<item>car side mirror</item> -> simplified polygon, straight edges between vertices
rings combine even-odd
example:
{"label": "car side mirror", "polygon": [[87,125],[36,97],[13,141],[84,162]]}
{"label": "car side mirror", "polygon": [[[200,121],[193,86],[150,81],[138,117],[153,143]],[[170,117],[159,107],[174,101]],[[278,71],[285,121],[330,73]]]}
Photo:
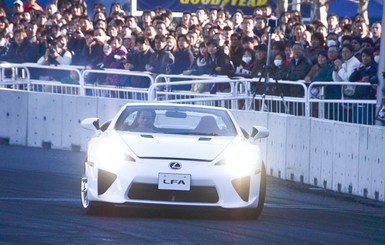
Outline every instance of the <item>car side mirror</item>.
{"label": "car side mirror", "polygon": [[258,126],[253,126],[252,132],[249,139],[251,143],[253,143],[258,139],[265,138],[269,136],[269,131],[266,127]]}
{"label": "car side mirror", "polygon": [[94,131],[96,130],[100,130],[99,118],[87,118],[81,121],[81,126],[86,129]]}

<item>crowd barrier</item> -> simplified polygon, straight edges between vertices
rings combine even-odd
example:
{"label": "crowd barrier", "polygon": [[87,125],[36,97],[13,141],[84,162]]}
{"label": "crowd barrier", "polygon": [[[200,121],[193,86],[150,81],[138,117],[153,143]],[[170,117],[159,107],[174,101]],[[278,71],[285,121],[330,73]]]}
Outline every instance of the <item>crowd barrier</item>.
{"label": "crowd barrier", "polygon": [[[213,76],[205,75],[200,76],[190,75],[153,74],[148,72],[138,72],[119,69],[109,69],[97,70],[76,66],[46,66],[33,63],[13,64],[0,64],[1,75],[0,80],[0,87],[21,90],[50,93],[55,93],[124,99],[128,101],[161,101],[202,104],[227,107],[233,109],[267,111],[323,119],[368,125],[375,125],[376,105],[376,100],[361,100],[344,97],[343,86],[351,86],[351,82],[314,82],[309,85],[302,81],[275,81],[271,78],[266,84],[264,79],[250,79],[242,77]],[[325,98],[325,91],[332,86],[340,91],[340,95],[338,99]],[[214,92],[210,90],[214,85],[228,83],[230,90]],[[71,72],[75,73],[77,80],[67,83]],[[370,84],[354,82],[354,87],[360,87],[372,86]],[[200,86],[207,89],[196,89]],[[293,90],[297,94],[290,94]]]}
{"label": "crowd barrier", "polygon": [[[253,124],[265,126],[270,130],[270,137],[259,141],[269,175],[280,178],[303,183],[343,193],[356,195],[381,201],[385,201],[385,152],[382,148],[385,144],[385,127],[353,124],[290,115],[286,114],[232,109],[234,115],[242,127],[250,132]],[[86,151],[88,141],[94,134],[80,127],[81,120],[88,117],[99,117],[101,122],[109,121],[127,101],[115,98],[49,93],[32,92],[0,88],[0,120],[2,127],[0,127],[0,142],[31,147],[40,147],[80,151]]]}

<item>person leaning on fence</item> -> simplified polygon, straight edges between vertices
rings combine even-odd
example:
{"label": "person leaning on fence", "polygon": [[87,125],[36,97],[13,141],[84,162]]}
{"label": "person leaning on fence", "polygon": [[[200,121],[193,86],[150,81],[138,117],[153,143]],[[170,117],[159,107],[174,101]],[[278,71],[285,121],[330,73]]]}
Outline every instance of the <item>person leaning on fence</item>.
{"label": "person leaning on fence", "polygon": [[[286,79],[287,80],[293,81],[304,80],[305,77],[311,69],[312,65],[311,61],[305,56],[304,52],[304,48],[302,44],[296,41],[293,45],[293,57],[289,66],[288,73]],[[299,97],[303,96],[304,94],[303,90],[301,86],[291,86],[290,89],[290,96]]]}
{"label": "person leaning on fence", "polygon": [[[276,80],[285,80],[288,72],[288,66],[286,62],[286,57],[285,53],[281,51],[282,52],[277,52],[273,58],[273,63],[271,67],[271,77]],[[289,95],[287,94],[285,93],[285,95]]]}
{"label": "person leaning on fence", "polygon": [[[128,58],[126,63],[124,63],[124,69],[132,71],[146,71],[145,66],[150,63],[154,56],[154,51],[151,47],[148,39],[144,35],[139,35],[136,40],[137,51],[133,52]],[[141,88],[149,88],[151,84],[150,80],[143,77],[133,76],[130,77],[129,86]]]}
{"label": "person leaning on fence", "polygon": [[[348,82],[351,75],[355,69],[359,68],[360,62],[354,55],[354,47],[350,44],[346,44],[342,46],[341,54],[343,61],[336,59],[334,62],[335,69],[333,73],[333,81],[343,81]],[[346,122],[352,122],[351,106],[343,104],[341,104],[341,108],[342,112],[339,119]],[[351,99],[354,94],[354,90],[355,86],[351,85],[344,85],[342,88],[342,92],[343,98]]]}
{"label": "person leaning on fence", "polygon": [[[187,70],[182,73],[185,75],[191,75],[189,74],[196,75],[207,75],[211,74],[212,70],[209,65],[208,62],[209,57],[208,50],[208,46],[206,41],[204,41],[199,44],[199,53],[196,57],[192,66],[191,70]],[[195,92],[205,92],[209,91],[209,84],[194,84],[191,89]]]}
{"label": "person leaning on fence", "polygon": [[240,33],[235,32],[231,34],[229,42],[229,55],[234,67],[236,67],[240,65],[242,60],[242,55],[244,51],[244,49],[242,43],[242,37]]}
{"label": "person leaning on fence", "polygon": [[35,50],[33,49],[31,44],[27,38],[27,34],[25,30],[23,29],[18,29],[14,31],[14,38],[10,39],[10,43],[11,41],[6,60],[9,62],[14,63],[35,62],[36,62],[36,59]]}
{"label": "person leaning on fence", "polygon": [[[88,68],[95,69],[102,68],[104,54],[103,50],[104,46],[105,45],[108,38],[105,31],[101,28],[96,28],[93,32],[87,33],[85,33],[86,43],[82,51],[82,54],[87,62],[86,61],[86,65]],[[82,32],[79,30],[74,32],[74,36],[76,32]]]}
{"label": "person leaning on fence", "polygon": [[242,60],[239,66],[235,67],[235,74],[236,76],[251,77],[251,72],[257,64],[256,59],[256,55],[254,50],[249,48],[245,49],[243,49],[243,54],[242,52],[241,60]]}
{"label": "person leaning on fence", "polygon": [[343,45],[341,50],[342,62],[339,58],[334,61],[335,69],[333,73],[333,80],[336,81],[349,81],[349,77],[353,72],[356,69],[360,66],[360,62],[354,55],[354,47],[350,44],[347,44]]}
{"label": "person leaning on fence", "polygon": [[194,56],[191,49],[190,48],[190,40],[188,36],[183,34],[178,36],[177,41],[177,49],[174,53],[175,59],[175,61],[171,68],[172,69],[172,73],[176,74],[180,74],[184,72],[182,71],[188,70],[191,68],[194,62]]}
{"label": "person leaning on fence", "polygon": [[63,45],[63,43],[62,43],[57,40],[53,40],[50,44],[46,49],[45,53],[42,57],[38,58],[40,59],[36,62],[41,65],[70,65],[72,61],[72,56],[71,52],[66,49]]}
{"label": "person leaning on fence", "polygon": [[[218,41],[216,40],[210,40],[208,43],[208,67],[210,67],[211,71],[210,75],[224,75],[233,74],[233,68],[229,57],[223,50],[219,45]],[[213,86],[210,90],[211,93],[215,93],[218,91],[223,92],[227,92],[231,89],[230,88],[229,84],[225,83],[217,83],[219,84],[214,84]]]}
{"label": "person leaning on fence", "polygon": [[[124,67],[124,63],[126,60],[127,51],[126,49],[122,44],[122,38],[118,36],[119,37],[113,37],[110,41],[109,46],[110,44],[110,48],[109,50],[105,50],[105,54],[103,60],[104,68],[121,69],[125,68]],[[120,82],[122,77],[118,75],[114,74],[109,74],[106,76],[107,84],[110,85],[121,86]]]}
{"label": "person leaning on fence", "polygon": [[166,50],[166,37],[163,35],[159,35],[158,33],[155,38],[155,52],[152,60],[147,64],[145,66],[146,71],[151,72],[157,74],[168,74],[170,71],[170,66],[174,63],[175,59],[173,54],[170,51]]}
{"label": "person leaning on fence", "polygon": [[[362,85],[354,87],[354,93],[352,97],[355,99],[364,100],[372,100],[376,99],[376,95],[378,82],[378,78],[377,76],[378,70],[376,62],[374,62],[373,50],[371,48],[367,48],[362,50],[361,55],[361,64],[359,68],[353,71],[349,78],[349,81],[354,82],[359,82],[370,83],[372,86],[362,86]],[[353,112],[353,123],[362,123],[371,125],[374,123],[375,105],[361,104],[354,104],[352,112]]]}

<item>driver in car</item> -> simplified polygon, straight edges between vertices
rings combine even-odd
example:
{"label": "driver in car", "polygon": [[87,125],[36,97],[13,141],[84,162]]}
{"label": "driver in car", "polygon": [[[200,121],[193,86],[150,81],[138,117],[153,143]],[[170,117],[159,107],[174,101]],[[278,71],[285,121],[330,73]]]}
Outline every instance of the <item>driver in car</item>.
{"label": "driver in car", "polygon": [[157,128],[154,125],[155,118],[156,114],[155,111],[151,110],[141,110],[143,111],[139,111],[137,116],[132,126],[133,127],[131,131],[142,132],[157,132]]}

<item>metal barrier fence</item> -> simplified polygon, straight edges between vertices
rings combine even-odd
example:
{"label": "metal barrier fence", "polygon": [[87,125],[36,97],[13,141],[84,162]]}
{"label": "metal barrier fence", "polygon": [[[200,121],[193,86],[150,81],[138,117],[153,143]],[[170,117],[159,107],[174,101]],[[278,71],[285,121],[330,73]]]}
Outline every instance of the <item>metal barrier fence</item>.
{"label": "metal barrier fence", "polygon": [[[310,92],[307,100],[309,105],[309,115],[313,117],[332,120],[362,124],[367,125],[372,125],[375,123],[376,107],[376,100],[353,98],[358,88],[363,89],[373,86],[369,83],[353,82],[355,83],[347,82],[314,82],[309,85],[308,91],[317,91],[319,92],[315,95]],[[352,95],[348,97],[344,92],[344,88],[349,88]],[[335,97],[329,95],[334,92]]]}
{"label": "metal barrier fence", "polygon": [[[314,82],[306,85],[304,81],[276,81],[271,79],[266,83],[261,79],[248,79],[241,77],[231,78],[224,76],[213,76],[173,75],[163,74],[157,75],[146,72],[139,72],[115,69],[93,70],[78,66],[46,66],[33,63],[13,64],[0,64],[0,88],[39,92],[115,98],[131,101],[158,101],[199,104],[224,107],[233,109],[250,110],[259,110],[325,119],[370,125],[374,124],[374,118],[376,111],[376,100],[363,100],[345,97],[342,89],[353,84],[349,82]],[[221,84],[227,84],[228,89],[221,91],[212,91],[213,87]],[[354,88],[372,86],[367,83],[355,83]],[[331,89],[337,91],[333,98],[327,96]]]}
{"label": "metal barrier fence", "polygon": [[[232,109],[239,109],[241,102],[248,100],[248,93],[246,89],[247,84],[244,80],[220,79],[213,78],[208,80],[190,80],[174,81],[165,75],[161,75],[160,79],[164,79],[164,82],[158,82],[153,84],[149,89],[149,101],[162,101],[184,103],[190,103],[204,105],[225,107]],[[228,85],[229,89],[228,91],[221,91],[213,93],[209,91],[201,92],[197,92],[189,90],[180,90],[179,88],[186,86],[189,87],[199,86],[208,87],[215,86],[221,84]],[[183,79],[191,79],[191,77],[186,77]]]}

